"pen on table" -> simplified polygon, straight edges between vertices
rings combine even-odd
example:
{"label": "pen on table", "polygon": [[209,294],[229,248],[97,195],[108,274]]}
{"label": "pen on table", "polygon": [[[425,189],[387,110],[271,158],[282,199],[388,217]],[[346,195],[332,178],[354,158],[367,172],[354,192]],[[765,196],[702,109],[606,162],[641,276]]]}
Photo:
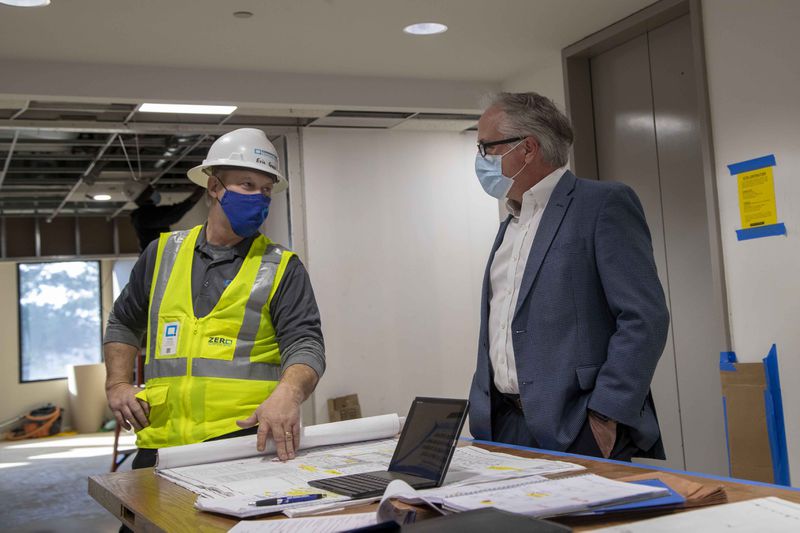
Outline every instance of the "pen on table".
{"label": "pen on table", "polygon": [[249,503],[249,505],[260,506],[270,506],[297,503],[316,500],[324,497],[324,494],[307,494],[309,495],[290,496],[271,498],[257,500]]}

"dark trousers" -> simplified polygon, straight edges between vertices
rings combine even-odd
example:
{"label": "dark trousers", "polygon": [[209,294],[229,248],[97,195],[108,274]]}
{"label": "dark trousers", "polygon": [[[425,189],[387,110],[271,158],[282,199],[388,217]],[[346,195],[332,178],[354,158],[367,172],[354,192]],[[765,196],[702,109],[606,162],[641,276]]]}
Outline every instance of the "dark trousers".
{"label": "dark trousers", "polygon": [[[531,433],[526,423],[522,409],[509,397],[494,390],[492,401],[492,441],[536,448],[541,448]],[[591,429],[588,416],[578,435],[571,445],[567,448],[566,452],[603,458],[603,456]],[[617,425],[617,439],[609,458],[622,461],[630,461],[632,457],[639,449],[632,441],[626,427],[622,425]]]}

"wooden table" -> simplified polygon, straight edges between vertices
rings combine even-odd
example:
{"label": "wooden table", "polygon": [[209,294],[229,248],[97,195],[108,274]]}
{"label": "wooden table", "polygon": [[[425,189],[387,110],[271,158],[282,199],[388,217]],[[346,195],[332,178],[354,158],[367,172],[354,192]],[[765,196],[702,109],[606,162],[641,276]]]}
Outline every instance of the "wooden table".
{"label": "wooden table", "polygon": [[[194,508],[195,494],[156,475],[151,468],[132,471],[111,473],[89,477],[89,494],[105,508],[129,527],[138,532],[209,532],[226,531],[237,523],[237,519],[199,511]],[[516,456],[568,461],[585,466],[589,472],[613,479],[653,471],[664,471],[705,484],[720,484],[725,487],[729,502],[741,501],[768,496],[777,496],[800,504],[800,490],[762,483],[734,479],[606,460],[600,460],[583,456],[477,441],[472,441],[474,445],[493,451],[508,453]],[[609,520],[598,522],[595,518],[592,522],[567,520],[568,524],[578,530],[586,530],[621,522]],[[367,506],[350,508],[347,512],[363,512],[376,508],[376,503]]]}

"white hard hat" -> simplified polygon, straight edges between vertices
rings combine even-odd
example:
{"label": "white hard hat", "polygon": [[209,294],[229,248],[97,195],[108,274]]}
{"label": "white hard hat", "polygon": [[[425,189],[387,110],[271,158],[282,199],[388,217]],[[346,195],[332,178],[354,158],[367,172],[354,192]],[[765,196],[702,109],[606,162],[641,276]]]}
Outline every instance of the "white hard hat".
{"label": "white hard hat", "polygon": [[273,188],[273,194],[288,188],[288,180],[280,173],[278,153],[263,131],[255,128],[242,128],[227,133],[218,138],[212,145],[203,163],[191,169],[187,173],[188,177],[195,183],[203,187],[207,187],[208,178],[207,169],[216,166],[231,166],[252,169],[267,173],[277,177],[277,182]]}

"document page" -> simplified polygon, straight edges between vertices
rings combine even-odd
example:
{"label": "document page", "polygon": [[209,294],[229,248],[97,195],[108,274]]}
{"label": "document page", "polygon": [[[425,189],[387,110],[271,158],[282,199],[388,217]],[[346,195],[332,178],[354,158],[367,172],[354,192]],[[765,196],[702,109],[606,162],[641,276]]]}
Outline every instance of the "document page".
{"label": "document page", "polygon": [[376,513],[358,513],[341,515],[262,521],[241,521],[228,532],[231,533],[291,533],[295,532],[314,533],[333,533],[355,529],[377,524]]}
{"label": "document page", "polygon": [[317,505],[325,505],[350,499],[345,496],[310,487],[308,481],[334,476],[368,472],[387,468],[388,462],[396,440],[390,439],[355,445],[325,447],[300,452],[294,460],[285,462],[263,457],[178,468],[159,472],[160,475],[196,492],[200,495],[195,505],[198,509],[244,517],[261,515],[309,505],[309,503],[291,504],[266,508],[248,505],[251,501],[263,498],[323,493],[326,497],[313,503]]}
{"label": "document page", "polygon": [[[493,452],[473,446],[456,448],[448,473],[448,478],[452,478],[452,484],[456,485],[481,483],[487,481],[537,475],[582,471],[586,468],[577,464],[560,461],[519,457],[504,453]],[[470,476],[465,479],[455,479],[463,476],[456,476],[461,472],[469,472]]]}
{"label": "document page", "polygon": [[282,520],[263,520],[259,521],[243,520],[230,529],[228,533],[293,533],[299,531],[307,533],[333,533],[370,526],[378,523],[374,513],[357,513],[329,516],[322,516],[306,518],[294,518]]}
{"label": "document page", "polygon": [[732,531],[783,533],[795,533],[800,531],[800,505],[777,497],[770,497],[714,506],[692,511],[673,514],[662,517],[596,530],[608,533],[656,533],[682,531],[701,531],[705,533],[728,533]]}
{"label": "document page", "polygon": [[446,496],[442,498],[445,509],[456,511],[462,511],[487,507],[493,507],[507,511],[537,517],[543,517],[588,510],[595,506],[636,501],[665,495],[670,492],[666,489],[616,481],[592,474],[585,474],[561,479],[547,480],[523,478],[516,481],[504,481],[463,488],[464,495],[454,496]]}
{"label": "document page", "polygon": [[378,512],[306,518],[290,518],[279,520],[241,522],[229,531],[236,533],[285,532],[331,532],[346,531],[379,523],[393,521],[398,524],[404,524],[409,520],[413,521],[415,514],[409,511],[399,510],[390,505],[389,499],[395,497],[398,493],[415,492],[406,482],[396,480],[390,483],[380,501]]}

